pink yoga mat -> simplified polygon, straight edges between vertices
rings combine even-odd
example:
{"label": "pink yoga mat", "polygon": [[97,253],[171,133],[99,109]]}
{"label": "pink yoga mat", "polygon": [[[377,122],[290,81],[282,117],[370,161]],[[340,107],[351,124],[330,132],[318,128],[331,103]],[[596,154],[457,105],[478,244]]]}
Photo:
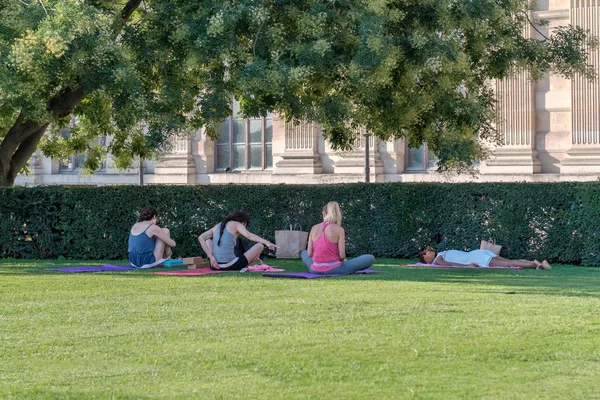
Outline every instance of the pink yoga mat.
{"label": "pink yoga mat", "polygon": [[[201,268],[203,269],[189,270],[172,271],[164,272],[153,272],[153,274],[161,275],[180,276],[198,276],[205,275],[222,273],[227,272],[242,272],[233,270],[231,271],[222,270],[220,271],[216,270],[212,270],[209,268]],[[263,264],[262,264],[260,265],[253,265],[248,267],[246,272],[279,272],[285,270]]]}
{"label": "pink yoga mat", "polygon": [[501,266],[479,267],[463,266],[451,266],[443,265],[429,264],[419,263],[416,263],[412,264],[400,264],[400,266],[415,267],[425,267],[448,268],[456,268],[463,269],[467,268],[472,269],[522,269],[522,267],[518,266],[509,266],[505,267]]}

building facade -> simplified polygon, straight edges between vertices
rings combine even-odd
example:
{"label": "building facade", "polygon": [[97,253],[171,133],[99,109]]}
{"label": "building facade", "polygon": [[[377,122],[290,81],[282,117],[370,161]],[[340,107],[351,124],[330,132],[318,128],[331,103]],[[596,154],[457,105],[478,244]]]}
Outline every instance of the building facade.
{"label": "building facade", "polygon": [[[355,182],[365,181],[365,153],[368,145],[370,181],[383,182],[457,181],[575,181],[600,179],[600,51],[590,52],[589,62],[599,73],[593,82],[577,76],[572,79],[551,75],[533,83],[525,72],[495,83],[500,121],[498,128],[504,139],[504,144],[494,149],[492,158],[478,166],[476,175],[444,175],[436,172],[436,160],[425,144],[418,149],[409,149],[403,140],[384,142],[372,137],[366,142],[365,132],[357,131],[355,149],[348,152],[335,152],[323,138],[317,124],[307,122],[296,125],[287,123],[276,115],[260,118],[244,119],[238,116],[235,103],[232,116],[224,123],[218,140],[208,139],[202,130],[174,140],[172,150],[159,161],[144,161],[143,182],[150,184],[218,184],[233,183],[256,184],[296,183],[307,184]],[[30,161],[30,174],[17,177],[16,185],[72,184],[136,184],[141,180],[138,166],[126,171],[119,171],[113,168],[109,157],[101,170],[89,176],[84,176],[78,172],[85,155],[74,155],[67,160],[46,159],[38,151]],[[540,32],[547,35],[553,28],[571,23],[582,27],[600,38],[600,0],[546,0],[540,2],[533,18],[550,21],[549,27],[525,30],[525,36],[541,38]]]}

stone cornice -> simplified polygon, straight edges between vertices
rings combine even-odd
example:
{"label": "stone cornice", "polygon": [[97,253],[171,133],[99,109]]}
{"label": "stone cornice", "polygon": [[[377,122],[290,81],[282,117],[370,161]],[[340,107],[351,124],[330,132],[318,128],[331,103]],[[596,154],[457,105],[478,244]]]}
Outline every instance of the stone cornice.
{"label": "stone cornice", "polygon": [[570,19],[570,9],[561,9],[559,10],[533,11],[533,18],[540,20],[549,20]]}

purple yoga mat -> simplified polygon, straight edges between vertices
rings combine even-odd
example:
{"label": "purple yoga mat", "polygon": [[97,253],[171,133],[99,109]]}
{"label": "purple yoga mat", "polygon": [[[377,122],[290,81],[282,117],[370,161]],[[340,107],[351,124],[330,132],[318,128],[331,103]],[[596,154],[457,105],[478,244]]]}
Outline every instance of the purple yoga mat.
{"label": "purple yoga mat", "polygon": [[[261,275],[265,277],[284,278],[312,279],[315,278],[330,277],[350,275],[351,274],[315,274],[308,272],[292,272],[290,273],[264,273]],[[384,272],[379,270],[372,270],[366,269],[368,270],[363,270],[355,272],[354,274],[369,274],[373,273]]]}
{"label": "purple yoga mat", "polygon": [[105,264],[104,266],[83,266],[63,268],[48,268],[47,270],[72,273],[90,272],[113,271],[117,271],[132,270],[139,269],[130,265],[118,266],[113,265],[109,264]]}

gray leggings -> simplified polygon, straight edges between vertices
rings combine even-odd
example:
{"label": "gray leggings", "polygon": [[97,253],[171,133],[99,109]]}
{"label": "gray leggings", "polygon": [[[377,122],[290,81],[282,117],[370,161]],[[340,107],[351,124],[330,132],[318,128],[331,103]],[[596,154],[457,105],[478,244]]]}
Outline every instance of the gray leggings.
{"label": "gray leggings", "polygon": [[327,272],[319,272],[315,271],[311,268],[312,262],[312,257],[308,257],[308,251],[304,250],[301,253],[301,257],[303,261],[309,269],[311,273],[318,274],[347,274],[366,269],[372,266],[375,260],[374,256],[369,254],[359,256],[351,260],[347,259],[343,261],[341,266],[335,268]]}

